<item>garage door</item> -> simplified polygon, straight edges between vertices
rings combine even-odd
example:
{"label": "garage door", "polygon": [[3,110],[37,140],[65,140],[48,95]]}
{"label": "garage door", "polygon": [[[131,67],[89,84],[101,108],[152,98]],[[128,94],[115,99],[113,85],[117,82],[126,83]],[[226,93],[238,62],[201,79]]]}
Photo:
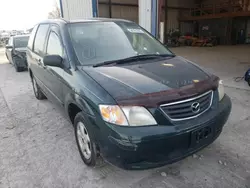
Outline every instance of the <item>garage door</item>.
{"label": "garage door", "polygon": [[[103,17],[125,19],[133,21],[138,23],[138,0],[111,0],[109,3],[109,0],[99,0],[99,7],[98,5],[99,11],[99,17]],[[111,6],[111,10],[110,8]]]}

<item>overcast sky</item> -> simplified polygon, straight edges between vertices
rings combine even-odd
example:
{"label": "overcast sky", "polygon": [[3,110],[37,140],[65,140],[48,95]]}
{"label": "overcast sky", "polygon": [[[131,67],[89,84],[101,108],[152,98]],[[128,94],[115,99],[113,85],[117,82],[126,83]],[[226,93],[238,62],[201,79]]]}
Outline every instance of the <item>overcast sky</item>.
{"label": "overcast sky", "polygon": [[31,28],[34,25],[38,22],[47,19],[48,13],[52,10],[54,5],[55,5],[56,0],[0,0],[0,30],[25,29]]}

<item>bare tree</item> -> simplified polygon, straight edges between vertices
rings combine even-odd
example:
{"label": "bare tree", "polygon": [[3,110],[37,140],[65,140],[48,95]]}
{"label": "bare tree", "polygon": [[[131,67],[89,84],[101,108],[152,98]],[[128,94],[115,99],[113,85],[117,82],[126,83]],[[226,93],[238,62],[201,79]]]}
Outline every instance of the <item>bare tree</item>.
{"label": "bare tree", "polygon": [[48,13],[48,19],[56,19],[61,17],[61,12],[59,7],[56,1],[55,0],[54,6],[51,12]]}

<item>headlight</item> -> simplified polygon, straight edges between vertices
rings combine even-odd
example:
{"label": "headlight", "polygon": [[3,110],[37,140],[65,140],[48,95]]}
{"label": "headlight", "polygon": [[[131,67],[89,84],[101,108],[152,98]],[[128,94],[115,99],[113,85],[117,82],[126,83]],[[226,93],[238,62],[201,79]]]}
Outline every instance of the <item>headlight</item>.
{"label": "headlight", "polygon": [[126,118],[123,112],[119,106],[115,105],[99,105],[99,107],[103,120],[107,122],[119,125],[128,126],[128,123]]}
{"label": "headlight", "polygon": [[148,110],[143,107],[135,106],[131,106],[133,107],[122,107],[122,109],[126,116],[128,120],[130,126],[142,126],[151,125],[155,125],[157,124],[155,120],[151,114],[150,114]]}
{"label": "headlight", "polygon": [[220,102],[223,98],[225,94],[224,89],[223,81],[221,80],[220,79],[218,89],[219,96],[219,100]]}
{"label": "headlight", "polygon": [[155,125],[157,124],[155,120],[148,110],[143,107],[136,106],[128,107],[120,107],[116,105],[99,105],[100,110],[102,117],[104,121],[118,125],[125,126],[140,126]]}

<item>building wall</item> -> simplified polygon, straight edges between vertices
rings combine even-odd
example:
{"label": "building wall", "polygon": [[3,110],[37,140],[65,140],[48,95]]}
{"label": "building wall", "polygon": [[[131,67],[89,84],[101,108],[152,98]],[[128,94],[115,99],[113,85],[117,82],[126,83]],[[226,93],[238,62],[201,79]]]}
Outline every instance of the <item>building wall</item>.
{"label": "building wall", "polygon": [[193,6],[195,2],[194,0],[169,0],[167,1],[168,5],[168,6],[173,7],[193,7]]}
{"label": "building wall", "polygon": [[176,29],[179,28],[179,10],[173,9],[169,9],[167,12],[167,18],[168,18],[167,22],[167,26],[168,30]]}
{"label": "building wall", "polygon": [[[152,33],[155,37],[157,34],[157,24],[158,20],[157,15],[157,5],[158,1],[154,0],[112,0],[111,3],[113,3],[111,9],[111,18],[119,18],[126,19],[134,21],[138,23],[148,31]],[[59,0],[62,8],[63,18],[70,20],[81,19],[85,19],[97,16],[96,14],[98,11],[100,17],[110,17],[109,0]],[[100,2],[97,6],[96,2]]]}
{"label": "building wall", "polygon": [[139,0],[139,24],[147,30],[147,31],[151,32],[151,11],[152,11],[151,7],[152,3],[151,5],[151,0]]}
{"label": "building wall", "polygon": [[[138,12],[138,0],[111,0],[112,5],[111,6],[111,12],[112,18],[117,18],[130,20],[136,22],[137,24],[139,19]],[[109,0],[99,0],[99,17],[110,17],[109,8],[109,4],[108,6]],[[103,4],[104,3],[106,4]]]}
{"label": "building wall", "polygon": [[250,43],[250,17],[247,22],[246,36],[246,41],[249,45]]}
{"label": "building wall", "polygon": [[93,17],[93,13],[92,0],[60,0],[62,5],[62,9],[63,15],[64,18],[70,20],[80,19],[84,19]]}
{"label": "building wall", "polygon": [[[195,0],[168,0],[167,2],[167,6],[163,5],[165,6],[165,10],[161,13],[161,20],[164,20],[165,23],[165,11],[167,11],[167,22],[166,20],[167,26],[167,32],[169,32],[169,30],[175,29],[179,29],[182,33],[193,32],[193,24],[192,22],[180,23],[179,20],[180,14],[185,14],[185,11],[189,13],[189,10],[179,9],[176,8],[190,8],[194,6],[195,4]],[[168,7],[170,8],[167,8]],[[174,9],[175,8],[177,9]]]}
{"label": "building wall", "polygon": [[138,7],[124,6],[112,6],[112,17],[114,18],[118,18],[130,20],[136,22],[137,24],[139,19],[138,14]]}

